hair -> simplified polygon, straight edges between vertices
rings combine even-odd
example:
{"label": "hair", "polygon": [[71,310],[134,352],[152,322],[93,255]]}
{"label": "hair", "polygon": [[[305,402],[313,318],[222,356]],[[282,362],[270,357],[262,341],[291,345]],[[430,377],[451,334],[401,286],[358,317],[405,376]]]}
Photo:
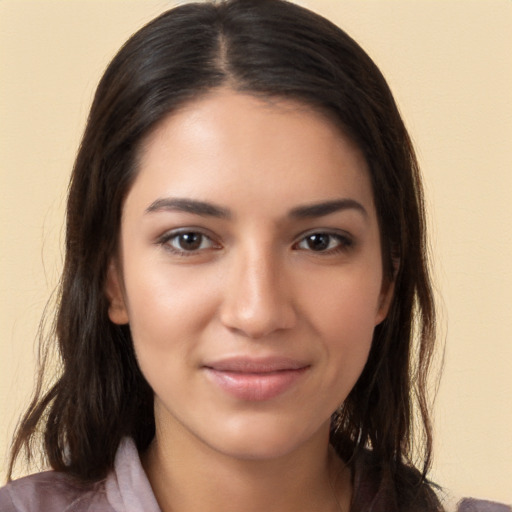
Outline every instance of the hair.
{"label": "hair", "polygon": [[[104,290],[108,265],[117,250],[123,201],[137,174],[137,159],[141,143],[159,121],[191,101],[221,86],[256,96],[291,99],[326,113],[360,147],[368,164],[381,236],[384,277],[394,281],[395,290],[388,316],[375,330],[368,361],[353,390],[332,418],[331,443],[345,461],[355,466],[364,464],[374,476],[376,494],[394,510],[438,510],[440,506],[426,475],[431,463],[432,436],[427,389],[435,336],[435,315],[428,268],[423,198],[419,171],[412,144],[387,83],[373,61],[355,41],[329,21],[301,7],[282,0],[231,0],[184,5],[167,11],[134,34],[112,60],[98,86],[72,174],[68,196],[65,253],[54,332],[62,364],[61,374],[48,391],[43,389],[45,369],[43,364],[33,400],[21,421],[13,442],[9,473],[25,448],[27,455],[40,434],[49,466],[88,482],[103,478],[111,469],[121,437],[132,436],[140,452],[146,449],[154,436],[153,393],[137,366],[129,327],[114,325],[108,318],[108,302]],[[354,482],[354,504],[362,489]]]}

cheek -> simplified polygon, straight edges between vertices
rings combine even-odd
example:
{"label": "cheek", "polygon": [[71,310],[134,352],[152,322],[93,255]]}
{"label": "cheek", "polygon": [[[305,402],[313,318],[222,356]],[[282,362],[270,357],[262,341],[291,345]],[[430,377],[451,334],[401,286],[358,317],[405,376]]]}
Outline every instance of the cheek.
{"label": "cheek", "polygon": [[215,294],[215,288],[201,272],[188,269],[176,269],[164,264],[149,264],[145,269],[143,265],[132,265],[137,270],[130,272],[128,267],[125,272],[126,279],[125,283],[128,313],[132,329],[162,330],[171,336],[174,330],[199,328],[211,309]]}
{"label": "cheek", "polygon": [[318,282],[315,290],[309,290],[304,289],[302,296],[307,298],[307,308],[311,312],[310,317],[314,319],[317,327],[329,333],[329,338],[338,336],[355,341],[359,339],[364,340],[372,333],[378,319],[381,287],[381,273],[370,266],[361,269],[357,268],[348,269],[344,272],[329,276],[321,282]]}
{"label": "cheek", "polygon": [[181,391],[184,371],[194,365],[193,351],[197,341],[196,332],[201,319],[197,313],[200,309],[194,308],[192,298],[187,288],[181,290],[177,288],[175,283],[161,276],[154,280],[151,275],[141,273],[127,285],[127,294],[130,299],[128,306],[128,314],[130,321],[130,328],[137,360],[140,370],[151,387],[157,395],[171,395],[175,401],[180,398],[172,393]]}
{"label": "cheek", "polygon": [[314,329],[321,334],[324,345],[323,349],[327,357],[326,379],[327,385],[339,389],[338,403],[342,402],[359,377],[366,363],[372,343],[374,330],[378,313],[380,296],[380,275],[374,271],[372,273],[354,274],[344,279],[331,280],[329,284],[325,283],[324,293],[319,295],[309,304],[310,310],[314,310],[315,314],[310,317],[314,319]]}
{"label": "cheek", "polygon": [[138,272],[130,272],[128,267],[124,275],[128,276],[125,282],[126,294],[128,298],[127,307],[130,327],[135,349],[141,368],[148,378],[147,373],[160,370],[165,372],[178,361],[178,357],[193,364],[192,355],[195,348],[200,341],[200,333],[208,322],[211,312],[214,308],[215,296],[212,286],[208,286],[203,276],[182,269],[178,272],[164,266],[155,266],[156,268],[138,266]]}

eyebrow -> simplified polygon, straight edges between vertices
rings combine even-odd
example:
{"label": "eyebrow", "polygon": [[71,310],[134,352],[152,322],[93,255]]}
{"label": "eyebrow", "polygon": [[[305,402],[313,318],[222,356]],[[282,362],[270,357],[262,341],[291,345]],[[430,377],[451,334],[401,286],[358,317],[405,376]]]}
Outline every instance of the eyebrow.
{"label": "eyebrow", "polygon": [[208,216],[226,219],[231,217],[230,212],[226,209],[216,205],[206,202],[184,198],[163,198],[155,200],[146,210],[146,213],[150,213],[162,211],[178,211],[185,212],[202,216]]}
{"label": "eyebrow", "polygon": [[333,200],[297,207],[292,209],[290,213],[290,217],[301,219],[320,217],[325,216],[340,211],[349,209],[353,209],[361,213],[365,218],[368,217],[368,212],[361,203],[353,199],[347,198],[342,198],[344,199]]}
{"label": "eyebrow", "polygon": [[[154,201],[144,212],[149,213],[164,211],[177,211],[189,213],[202,216],[209,216],[224,219],[230,219],[232,216],[231,212],[227,209],[211,203],[187,198],[161,198]],[[348,209],[353,209],[361,213],[364,217],[368,217],[368,212],[361,203],[353,199],[347,198],[332,200],[296,207],[291,210],[288,215],[290,218],[303,219],[320,217]]]}

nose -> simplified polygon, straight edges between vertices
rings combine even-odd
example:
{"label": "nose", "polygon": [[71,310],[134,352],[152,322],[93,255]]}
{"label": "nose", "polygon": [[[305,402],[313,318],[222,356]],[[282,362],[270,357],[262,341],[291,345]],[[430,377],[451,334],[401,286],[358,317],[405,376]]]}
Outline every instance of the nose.
{"label": "nose", "polygon": [[292,328],[295,324],[297,318],[293,303],[293,293],[291,280],[279,260],[270,251],[249,250],[241,251],[231,262],[225,286],[220,316],[222,322],[227,328],[249,338],[258,339],[268,336],[276,332]]}

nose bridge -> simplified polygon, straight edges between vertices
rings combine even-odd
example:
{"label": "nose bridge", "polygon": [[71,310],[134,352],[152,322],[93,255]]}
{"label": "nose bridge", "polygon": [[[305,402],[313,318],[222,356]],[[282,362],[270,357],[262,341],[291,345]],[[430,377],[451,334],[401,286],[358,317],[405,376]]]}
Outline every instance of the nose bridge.
{"label": "nose bridge", "polygon": [[270,244],[263,244],[249,243],[245,247],[241,247],[237,250],[231,263],[224,297],[222,317],[224,324],[230,328],[238,331],[251,338],[259,338],[278,330],[289,328],[293,325],[295,317],[290,297],[289,285],[282,258],[273,251]]}

